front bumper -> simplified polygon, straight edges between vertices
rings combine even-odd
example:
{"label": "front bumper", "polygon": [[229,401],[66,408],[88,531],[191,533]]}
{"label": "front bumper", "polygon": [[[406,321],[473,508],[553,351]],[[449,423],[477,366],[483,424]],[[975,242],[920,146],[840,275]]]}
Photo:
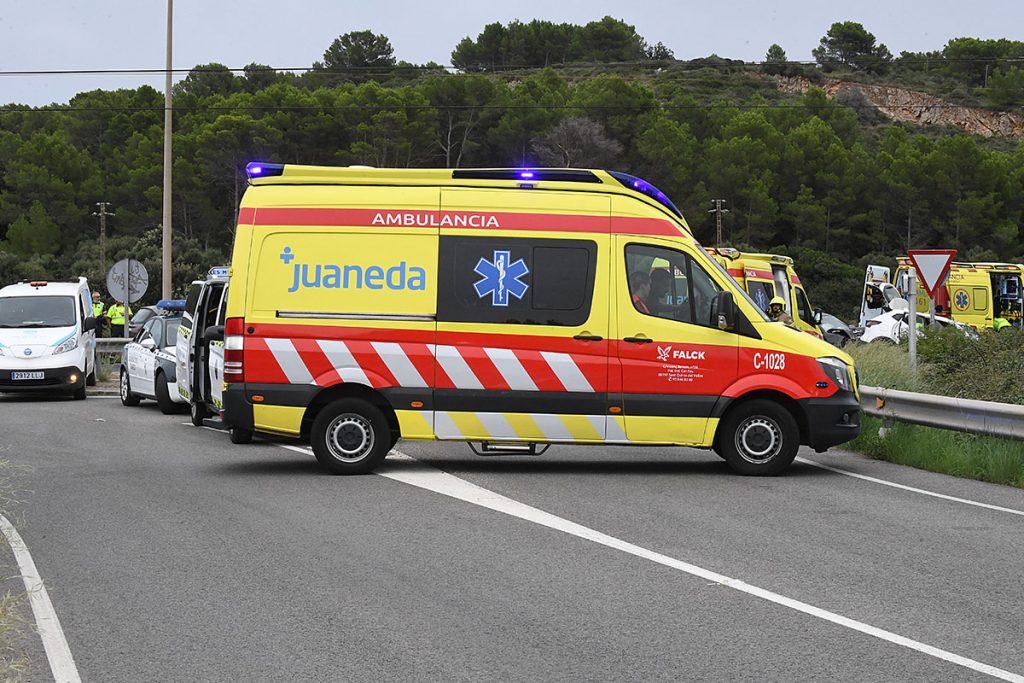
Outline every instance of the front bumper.
{"label": "front bumper", "polygon": [[[75,366],[66,366],[50,368],[34,368],[26,367],[13,369],[9,368],[0,369],[0,392],[11,393],[34,392],[70,392],[83,388],[86,381],[85,371]],[[25,371],[43,372],[43,379],[21,380],[12,380],[12,373]]]}
{"label": "front bumper", "polygon": [[799,402],[807,418],[807,444],[817,452],[824,451],[830,447],[845,443],[857,437],[860,432],[860,408],[858,400],[852,391],[838,391],[828,398],[805,399]]}

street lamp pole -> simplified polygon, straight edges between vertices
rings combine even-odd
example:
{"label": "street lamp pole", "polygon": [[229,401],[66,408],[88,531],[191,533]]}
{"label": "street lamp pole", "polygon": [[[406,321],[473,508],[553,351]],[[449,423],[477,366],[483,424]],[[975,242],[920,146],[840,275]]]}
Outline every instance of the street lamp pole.
{"label": "street lamp pole", "polygon": [[171,299],[172,279],[172,171],[172,33],[173,0],[167,0],[166,70],[165,77],[164,145],[163,191],[162,260],[162,298]]}

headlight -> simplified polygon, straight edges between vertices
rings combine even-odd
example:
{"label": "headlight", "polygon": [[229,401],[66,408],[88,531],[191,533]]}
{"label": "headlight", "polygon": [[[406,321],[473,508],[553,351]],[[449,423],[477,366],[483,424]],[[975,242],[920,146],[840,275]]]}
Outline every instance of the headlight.
{"label": "headlight", "polygon": [[852,384],[851,377],[848,365],[837,357],[825,357],[823,358],[818,358],[817,361],[827,377],[837,385],[841,390],[852,391]]}
{"label": "headlight", "polygon": [[77,334],[53,349],[53,356],[71,351],[78,347],[78,339]]}

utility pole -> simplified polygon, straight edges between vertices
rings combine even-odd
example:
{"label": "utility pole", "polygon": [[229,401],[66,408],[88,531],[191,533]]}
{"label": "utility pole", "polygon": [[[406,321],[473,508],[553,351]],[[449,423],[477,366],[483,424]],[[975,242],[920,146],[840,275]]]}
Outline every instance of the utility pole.
{"label": "utility pole", "polygon": [[729,213],[729,209],[723,209],[722,206],[727,201],[723,199],[714,199],[710,201],[715,205],[715,208],[708,211],[710,213],[716,213],[717,234],[716,247],[721,246],[723,240],[722,229],[722,213]]}
{"label": "utility pole", "polygon": [[172,158],[172,32],[173,0],[167,0],[166,72],[165,87],[164,136],[163,191],[162,259],[162,298],[171,299],[172,279],[172,206],[171,202],[172,184],[171,180]]}
{"label": "utility pole", "polygon": [[97,202],[96,204],[100,209],[96,212],[92,212],[91,215],[100,217],[100,240],[101,262],[101,277],[106,277],[106,220],[107,216],[115,216],[115,213],[107,211],[107,207],[110,206],[110,202]]}

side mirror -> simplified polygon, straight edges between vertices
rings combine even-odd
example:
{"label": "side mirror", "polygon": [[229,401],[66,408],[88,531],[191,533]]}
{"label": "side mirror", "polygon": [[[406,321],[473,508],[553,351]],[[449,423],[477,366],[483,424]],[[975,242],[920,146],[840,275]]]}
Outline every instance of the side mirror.
{"label": "side mirror", "polygon": [[728,331],[734,329],[736,317],[736,308],[732,292],[728,291],[721,291],[713,300],[711,324],[721,330]]}
{"label": "side mirror", "polygon": [[82,328],[83,332],[94,331],[97,326],[97,319],[91,315],[83,320]]}
{"label": "side mirror", "polygon": [[207,341],[224,341],[224,325],[214,325],[206,328],[204,332],[204,339]]}
{"label": "side mirror", "polygon": [[822,324],[823,314],[823,310],[820,308],[815,308],[813,315],[813,324],[820,327]]}
{"label": "side mirror", "polygon": [[139,343],[144,349],[151,350],[155,349],[155,340],[150,336],[148,336],[139,341]]}

